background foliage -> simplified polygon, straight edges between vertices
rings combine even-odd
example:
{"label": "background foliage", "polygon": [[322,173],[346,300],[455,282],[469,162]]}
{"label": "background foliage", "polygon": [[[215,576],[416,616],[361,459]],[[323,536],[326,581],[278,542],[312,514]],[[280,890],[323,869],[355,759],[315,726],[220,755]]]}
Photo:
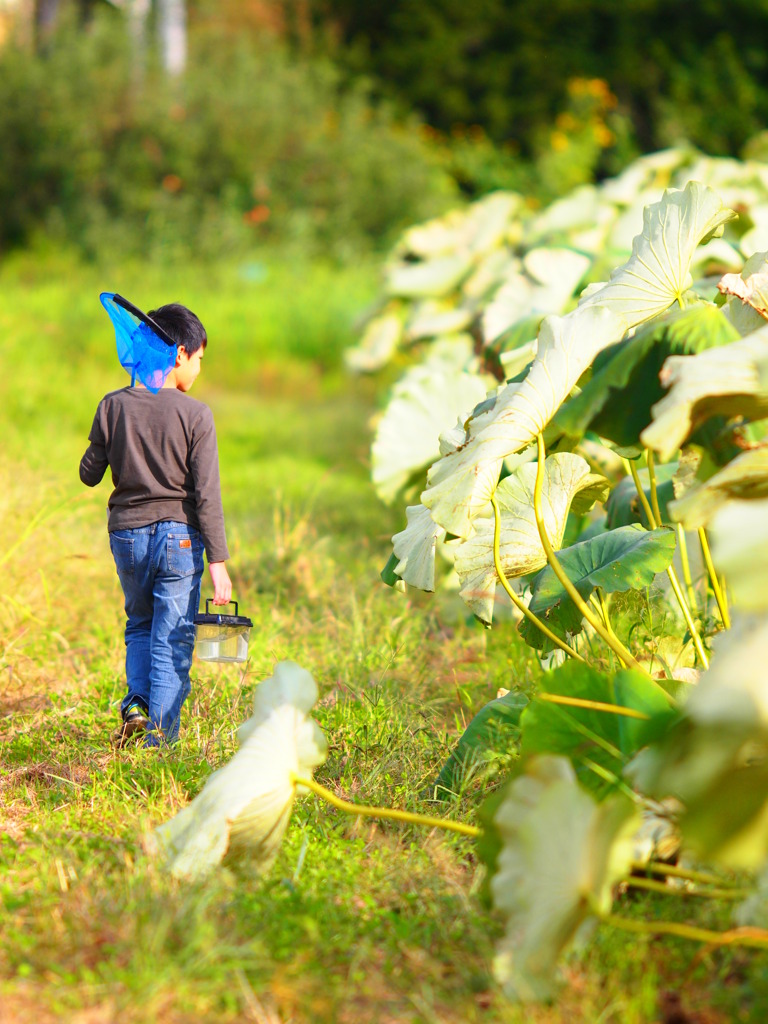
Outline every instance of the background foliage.
{"label": "background foliage", "polygon": [[574,76],[607,80],[631,122],[638,147],[646,151],[686,139],[713,154],[732,153],[765,124],[768,113],[768,63],[762,45],[768,14],[764,3],[710,1],[696,6],[652,0],[634,0],[618,5],[608,0],[552,0],[546,4],[512,0],[481,0],[468,6],[457,0],[396,0],[359,4],[351,0],[313,0],[319,26],[329,23],[335,28],[336,56],[352,73],[374,73],[385,94],[397,96],[406,108],[416,107],[432,126],[448,133],[456,123],[479,124],[495,142],[515,141],[524,157],[535,154],[538,133],[549,126],[566,102],[568,83]]}
{"label": "background foliage", "polygon": [[65,240],[90,253],[216,256],[276,240],[346,256],[379,243],[416,216],[442,209],[452,194],[451,182],[415,131],[396,121],[385,105],[372,103],[363,84],[340,89],[339,75],[326,59],[294,61],[276,40],[255,46],[252,40],[231,33],[192,35],[189,67],[184,79],[170,82],[152,62],[140,78],[123,19],[99,16],[87,26],[67,25],[44,51],[36,54],[10,46],[0,52],[0,246],[19,245],[42,233]]}

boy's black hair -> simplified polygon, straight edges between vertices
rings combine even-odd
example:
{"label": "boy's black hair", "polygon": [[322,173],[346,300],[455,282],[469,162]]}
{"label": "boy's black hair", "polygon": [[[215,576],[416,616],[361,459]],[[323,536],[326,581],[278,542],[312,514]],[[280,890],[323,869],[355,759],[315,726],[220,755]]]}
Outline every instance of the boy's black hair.
{"label": "boy's black hair", "polygon": [[170,303],[149,312],[148,316],[158,324],[175,342],[179,346],[184,348],[189,357],[207,344],[207,334],[199,318],[188,308],[178,303]]}

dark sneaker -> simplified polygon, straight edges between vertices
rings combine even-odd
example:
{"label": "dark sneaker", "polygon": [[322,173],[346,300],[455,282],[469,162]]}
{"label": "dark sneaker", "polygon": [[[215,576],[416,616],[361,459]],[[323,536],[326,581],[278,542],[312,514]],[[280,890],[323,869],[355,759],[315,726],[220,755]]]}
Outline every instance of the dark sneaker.
{"label": "dark sneaker", "polygon": [[122,723],[118,729],[113,735],[112,742],[115,747],[121,748],[132,738],[146,731],[151,723],[146,710],[138,703],[129,706],[124,713]]}

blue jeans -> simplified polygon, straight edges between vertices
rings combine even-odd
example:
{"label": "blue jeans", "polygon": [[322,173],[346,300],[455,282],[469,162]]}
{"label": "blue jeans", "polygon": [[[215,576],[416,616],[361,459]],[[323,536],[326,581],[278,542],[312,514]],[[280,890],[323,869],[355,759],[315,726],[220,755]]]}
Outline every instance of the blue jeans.
{"label": "blue jeans", "polygon": [[172,743],[178,735],[181,708],[191,689],[189,679],[195,636],[194,619],[199,606],[204,550],[201,535],[195,528],[181,522],[163,521],[141,527],[110,532],[110,545],[125,598],[126,626],[125,630],[127,694],[120,707],[123,713],[133,704],[140,704],[152,722],[144,744],[155,747],[163,739]]}

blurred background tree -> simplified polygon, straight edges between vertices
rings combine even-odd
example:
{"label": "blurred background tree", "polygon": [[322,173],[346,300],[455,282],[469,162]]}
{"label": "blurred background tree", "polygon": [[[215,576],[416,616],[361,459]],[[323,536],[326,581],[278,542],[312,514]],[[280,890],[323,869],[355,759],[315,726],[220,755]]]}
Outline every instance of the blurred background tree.
{"label": "blurred background tree", "polygon": [[5,249],[42,238],[68,242],[89,255],[109,249],[122,253],[218,255],[276,242],[345,258],[388,245],[403,226],[445,210],[461,192],[473,197],[498,188],[515,188],[542,203],[575,186],[616,173],[640,152],[685,142],[713,154],[738,155],[768,121],[768,55],[761,43],[768,28],[768,0],[685,2],[589,0],[474,0],[218,0],[0,0],[0,247]]}
{"label": "blurred background tree", "polygon": [[630,120],[638,147],[647,152],[683,138],[713,154],[735,153],[768,119],[768,54],[763,44],[768,28],[767,0],[627,0],[619,5],[612,0],[475,0],[470,4],[456,0],[311,0],[317,31],[349,74],[372,74],[383,93],[396,98],[408,109],[415,107],[432,127],[448,133],[456,123],[479,124],[495,143],[515,142],[525,157],[536,153],[535,137],[562,110],[571,78],[606,80]]}

